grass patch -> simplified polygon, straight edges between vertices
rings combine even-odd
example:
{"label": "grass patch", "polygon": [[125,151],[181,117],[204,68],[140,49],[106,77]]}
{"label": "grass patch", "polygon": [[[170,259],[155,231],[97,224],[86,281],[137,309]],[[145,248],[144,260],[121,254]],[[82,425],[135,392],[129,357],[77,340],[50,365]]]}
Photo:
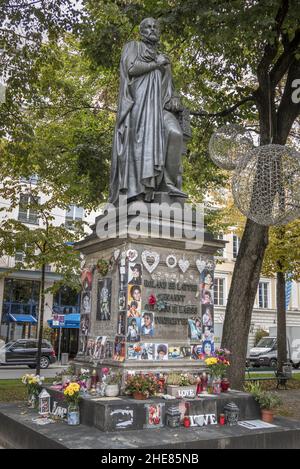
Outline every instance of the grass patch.
{"label": "grass patch", "polygon": [[[26,387],[21,381],[21,379],[8,379],[6,380],[0,380],[0,402],[13,402],[18,401],[25,400],[27,396],[27,392]],[[45,383],[50,383],[54,380],[51,378],[47,378],[49,379],[45,379]]]}

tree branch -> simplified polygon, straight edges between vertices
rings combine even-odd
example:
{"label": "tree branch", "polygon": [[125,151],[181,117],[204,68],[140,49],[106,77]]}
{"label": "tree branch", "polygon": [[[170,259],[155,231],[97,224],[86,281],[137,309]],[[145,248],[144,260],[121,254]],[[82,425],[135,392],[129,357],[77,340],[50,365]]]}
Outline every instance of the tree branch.
{"label": "tree branch", "polygon": [[271,86],[275,87],[280,81],[283,77],[286,72],[294,59],[293,55],[300,43],[300,29],[297,29],[294,36],[293,40],[286,44],[284,52],[280,56],[271,71],[270,76]]}
{"label": "tree branch", "polygon": [[273,30],[276,34],[273,44],[267,43],[265,47],[264,53],[260,62],[257,68],[257,74],[260,86],[262,86],[268,72],[270,66],[272,62],[276,56],[278,49],[278,39],[280,35],[281,28],[285,18],[288,12],[289,6],[289,0],[283,0],[277,12],[275,19],[275,24]]}
{"label": "tree branch", "polygon": [[219,112],[215,113],[209,113],[205,111],[190,111],[190,114],[197,117],[224,117],[230,114],[236,110],[239,107],[245,103],[251,101],[255,101],[255,97],[252,95],[245,97],[232,106]]}

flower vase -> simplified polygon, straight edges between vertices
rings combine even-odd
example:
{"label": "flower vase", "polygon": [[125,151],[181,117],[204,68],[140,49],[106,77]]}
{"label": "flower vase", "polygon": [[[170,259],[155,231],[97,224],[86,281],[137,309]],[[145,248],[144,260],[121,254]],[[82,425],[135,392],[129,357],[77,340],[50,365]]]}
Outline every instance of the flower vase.
{"label": "flower vase", "polygon": [[37,404],[37,399],[34,393],[29,393],[28,396],[27,403],[28,407],[33,409],[36,408]]}
{"label": "flower vase", "polygon": [[68,407],[67,416],[67,421],[68,425],[79,425],[80,423],[80,416],[79,405],[76,403],[70,403]]}
{"label": "flower vase", "polygon": [[213,394],[215,394],[219,395],[221,392],[221,379],[218,377],[214,377],[212,381],[212,390]]}

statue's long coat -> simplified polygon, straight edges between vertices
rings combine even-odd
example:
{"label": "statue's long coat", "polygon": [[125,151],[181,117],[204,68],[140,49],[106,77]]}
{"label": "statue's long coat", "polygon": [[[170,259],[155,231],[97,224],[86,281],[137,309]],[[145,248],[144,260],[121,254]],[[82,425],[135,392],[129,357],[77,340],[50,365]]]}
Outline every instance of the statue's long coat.
{"label": "statue's long coat", "polygon": [[147,188],[156,188],[162,177],[165,163],[164,107],[172,95],[172,84],[171,69],[169,65],[164,68],[164,73],[157,69],[139,76],[131,77],[129,71],[136,61],[149,63],[155,59],[156,51],[143,42],[132,41],[125,45],[122,54],[120,66],[120,86],[117,117],[114,137],[111,169],[110,192],[109,202],[116,203],[120,192],[126,194],[129,199],[145,192]]}

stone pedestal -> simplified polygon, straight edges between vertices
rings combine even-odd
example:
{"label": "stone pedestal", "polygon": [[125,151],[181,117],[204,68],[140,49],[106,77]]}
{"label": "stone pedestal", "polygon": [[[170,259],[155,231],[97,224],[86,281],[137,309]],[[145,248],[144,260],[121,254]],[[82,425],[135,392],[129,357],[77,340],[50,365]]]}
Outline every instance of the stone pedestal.
{"label": "stone pedestal", "polygon": [[[223,241],[214,239],[201,228],[201,213],[191,209],[180,201],[168,215],[169,200],[165,205],[132,203],[115,211],[112,207],[96,219],[92,234],[76,245],[85,256],[82,278],[83,287],[81,313],[80,347],[76,361],[79,366],[95,365],[99,368],[107,366],[128,372],[139,371],[151,371],[156,373],[183,372],[199,372],[203,368],[202,351],[208,354],[214,349],[213,332],[213,295],[214,253],[224,245]],[[164,202],[162,195],[159,202]]]}

